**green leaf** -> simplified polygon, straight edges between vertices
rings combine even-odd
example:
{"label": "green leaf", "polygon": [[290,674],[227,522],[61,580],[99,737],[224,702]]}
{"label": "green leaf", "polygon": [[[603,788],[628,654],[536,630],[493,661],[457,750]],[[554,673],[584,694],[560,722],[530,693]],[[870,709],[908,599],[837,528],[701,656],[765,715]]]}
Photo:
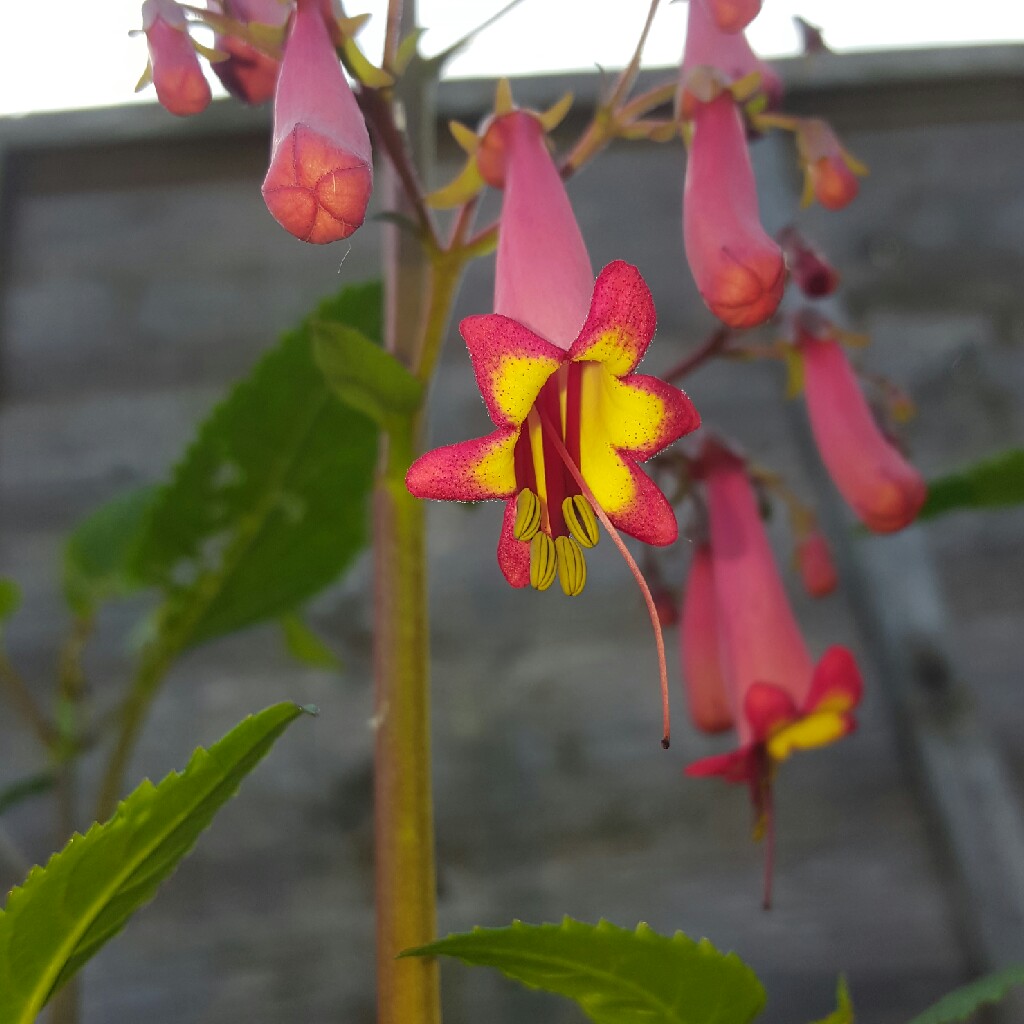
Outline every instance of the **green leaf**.
{"label": "green leaf", "polygon": [[15,581],[9,578],[0,578],[0,624],[13,615],[20,606],[22,598],[21,589]]}
{"label": "green leaf", "polygon": [[1024,965],[1017,965],[989,975],[949,993],[930,1008],[914,1018],[909,1024],[950,1024],[967,1020],[984,1005],[999,1002],[1013,987],[1024,984]]}
{"label": "green leaf", "polygon": [[[167,486],[156,497],[133,561],[140,578],[164,588],[168,600],[161,614],[161,631],[172,648],[184,648],[291,610],[338,577],[366,544],[369,497],[376,454],[377,429],[366,417],[336,400],[314,362],[309,323],[286,336],[210,415]],[[339,322],[370,336],[379,331],[381,294],[378,284],[347,289],[321,306],[313,318],[318,322]]]}
{"label": "green leaf", "polygon": [[290,614],[282,617],[281,622],[286,648],[296,660],[311,667],[335,670],[341,669],[340,659],[308,625],[297,614]]}
{"label": "green leaf", "polygon": [[837,991],[836,996],[837,1006],[836,1010],[814,1024],[854,1024],[854,1012],[845,977],[840,976],[837,983]]}
{"label": "green leaf", "polygon": [[409,417],[416,412],[421,403],[423,390],[421,383],[396,359],[356,329],[336,322],[314,321],[312,325],[316,361],[331,387],[344,402],[368,416],[385,430],[397,419]]}
{"label": "green leaf", "polygon": [[27,799],[47,792],[52,789],[55,784],[55,777],[52,772],[44,771],[31,776],[25,777],[7,785],[0,789],[0,815],[4,814],[13,807]]}
{"label": "green leaf", "polygon": [[927,499],[919,518],[929,518],[959,509],[1007,506],[1024,503],[1024,449],[1011,449],[929,482]]}
{"label": "green leaf", "polygon": [[172,873],[220,808],[234,794],[245,775],[261,760],[284,729],[306,709],[284,702],[249,717],[208,750],[197,750],[182,773],[172,773],[156,786],[145,780],[121,805],[109,822],[95,825],[83,836],[77,835],[43,867],[34,867],[23,885],[12,890],[0,918],[0,1020],[7,1024],[31,1024],[54,992],[127,923],[132,913],[153,897],[160,883]]}
{"label": "green leaf", "polygon": [[529,925],[516,921],[508,928],[476,930],[454,935],[406,953],[402,956],[446,955],[456,957],[467,964],[494,967],[526,986],[566,996],[576,1001],[595,1024],[748,1024],[764,1006],[765,992],[752,970],[734,954],[722,955],[705,938],[697,942],[678,931],[670,938],[658,934],[642,923],[633,932],[602,921],[595,926],[565,918],[561,924]]}
{"label": "green leaf", "polygon": [[73,531],[65,544],[63,562],[63,587],[65,598],[72,610],[81,615],[87,615],[102,601],[130,593],[140,585],[140,580],[132,573],[131,556],[157,493],[156,486],[148,486],[119,495],[96,510]]}

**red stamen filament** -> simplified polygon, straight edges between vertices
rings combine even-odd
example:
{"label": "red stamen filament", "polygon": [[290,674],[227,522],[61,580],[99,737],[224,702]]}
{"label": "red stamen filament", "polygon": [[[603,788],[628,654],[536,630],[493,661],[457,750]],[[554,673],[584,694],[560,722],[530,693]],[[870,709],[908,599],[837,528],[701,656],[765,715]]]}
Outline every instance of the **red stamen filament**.
{"label": "red stamen filament", "polygon": [[670,746],[670,722],[669,695],[664,641],[660,621],[653,597],[640,569],[627,548],[620,535],[594,496],[577,465],[570,456],[558,432],[545,414],[540,412],[540,419],[543,429],[571,475],[588,501],[633,575],[646,603],[655,638],[659,667],[663,720],[663,730],[662,747],[666,749]]}

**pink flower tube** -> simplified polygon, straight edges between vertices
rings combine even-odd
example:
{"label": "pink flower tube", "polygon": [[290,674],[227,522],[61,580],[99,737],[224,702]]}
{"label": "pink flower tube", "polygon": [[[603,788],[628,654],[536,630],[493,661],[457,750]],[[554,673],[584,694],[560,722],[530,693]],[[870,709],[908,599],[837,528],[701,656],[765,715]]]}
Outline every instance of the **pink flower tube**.
{"label": "pink flower tube", "polygon": [[706,6],[718,28],[725,33],[738,33],[747,27],[760,12],[762,5],[762,0],[697,0]]}
{"label": "pink flower tube", "polygon": [[188,24],[183,12],[174,0],[145,0],[142,9],[143,30],[147,37],[153,80],[159,101],[170,113],[179,116],[188,116],[202,112],[212,99],[210,87],[204,75],[188,31]]}
{"label": "pink flower tube", "polygon": [[771,317],[781,300],[785,283],[785,264],[780,247],[765,233],[760,221],[755,181],[745,139],[742,120],[730,93],[723,92],[710,102],[697,104],[693,122],[694,132],[686,170],[683,206],[683,230],[686,255],[699,291],[711,311],[729,326],[738,328],[756,326]]}
{"label": "pink flower tube", "polygon": [[[247,42],[232,36],[217,34],[215,38],[215,48],[229,54],[228,59],[213,63],[212,68],[228,92],[240,101],[252,105],[259,105],[271,99],[274,94],[280,62],[257,49]],[[247,24],[254,23],[264,25],[283,26],[290,13],[290,7],[276,0],[208,0],[208,6],[214,7],[236,21]]]}
{"label": "pink flower tube", "polygon": [[721,661],[720,641],[711,553],[707,543],[695,547],[694,553],[685,588],[680,633],[680,654],[690,715],[695,726],[703,732],[716,733],[732,728],[734,721]]}
{"label": "pink flower tube", "polygon": [[928,490],[921,475],[882,434],[873,418],[841,345],[832,339],[818,339],[803,331],[797,344],[803,356],[806,401],[813,434],[820,454],[838,490],[864,525],[878,533],[895,532],[912,523],[925,500]]}
{"label": "pink flower tube", "polygon": [[755,684],[769,684],[786,694],[797,707],[802,704],[808,694],[814,667],[794,617],[760,517],[757,499],[742,460],[718,445],[708,445],[703,458],[710,525],[713,579],[724,673],[734,706],[743,712],[738,714],[737,729],[741,746],[763,738],[756,735],[747,708],[748,695]]}
{"label": "pink flower tube", "polygon": [[495,277],[494,311],[519,321],[560,348],[568,349],[577,336],[589,311],[594,279],[590,259],[564,185],[549,152],[543,126],[532,113],[517,111],[497,118],[486,131],[480,154],[481,173],[491,184],[504,189]]}
{"label": "pink flower tube", "polygon": [[791,609],[760,517],[757,499],[742,460],[716,442],[708,442],[695,472],[704,479],[710,522],[710,564],[722,671],[738,734],[739,748],[727,754],[703,759],[687,767],[690,775],[723,775],[728,781],[750,783],[757,804],[771,778],[771,764],[786,759],[794,750],[812,748],[833,742],[856,727],[851,713],[861,697],[862,683],[852,655],[842,647],[830,647],[816,665],[812,662]]}
{"label": "pink flower tube", "polygon": [[[709,8],[714,0],[698,0],[689,4],[686,39],[680,77],[681,90],[685,91],[692,72],[701,67],[713,69],[720,74],[725,84],[731,84],[754,73],[761,75],[761,91],[767,95],[769,107],[775,108],[781,99],[782,91],[781,81],[771,68],[754,53],[742,31],[723,28],[712,15]],[[741,0],[736,6],[744,6]]]}
{"label": "pink flower tube", "polygon": [[318,0],[298,0],[294,20],[286,43],[275,95],[272,157],[262,190],[269,211],[284,228],[303,241],[322,244],[348,237],[362,225],[371,193],[373,177],[370,141],[363,117],[342,71]]}

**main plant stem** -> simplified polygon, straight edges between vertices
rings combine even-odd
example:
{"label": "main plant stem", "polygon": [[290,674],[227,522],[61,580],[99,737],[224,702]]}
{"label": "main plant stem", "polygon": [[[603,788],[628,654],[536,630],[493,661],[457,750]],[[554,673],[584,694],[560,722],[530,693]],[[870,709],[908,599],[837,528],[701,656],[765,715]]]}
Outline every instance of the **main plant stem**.
{"label": "main plant stem", "polygon": [[375,637],[375,795],[378,1024],[437,1024],[440,1020],[438,971],[435,961],[421,958],[395,959],[402,950],[431,942],[436,936],[435,899],[436,895],[430,749],[428,612],[426,590],[424,505],[406,491],[404,475],[416,446],[416,425],[407,423],[401,437],[392,432],[374,493]]}
{"label": "main plant stem", "polygon": [[[373,502],[375,602],[374,652],[376,945],[378,1024],[440,1024],[439,976],[436,962],[428,958],[395,959],[402,950],[430,943],[436,936],[436,887],[430,745],[429,626],[427,603],[425,509],[405,488],[405,472],[421,446],[422,415],[396,422],[383,438]],[[385,342],[389,352],[415,371],[437,300],[450,303],[439,291],[422,239],[389,225],[385,230]],[[390,160],[384,177],[385,207],[406,214],[426,228],[430,223],[409,167],[415,167],[421,177],[428,176],[434,126],[429,95],[402,96],[411,151],[385,147]],[[390,0],[385,61],[391,59],[399,37],[414,29],[415,4]],[[388,137],[395,122],[389,106],[371,118],[379,138]]]}

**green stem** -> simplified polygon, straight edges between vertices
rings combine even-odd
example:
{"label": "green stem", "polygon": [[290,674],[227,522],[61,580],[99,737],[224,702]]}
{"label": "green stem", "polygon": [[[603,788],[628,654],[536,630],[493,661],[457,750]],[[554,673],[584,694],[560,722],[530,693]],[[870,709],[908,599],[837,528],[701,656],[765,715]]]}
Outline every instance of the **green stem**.
{"label": "green stem", "polygon": [[100,784],[95,813],[96,820],[105,821],[113,815],[122,791],[129,762],[153,701],[166,674],[177,652],[177,648],[157,640],[145,653],[137,675],[121,709],[118,734]]}
{"label": "green stem", "polygon": [[401,950],[431,942],[436,936],[436,890],[430,748],[428,615],[426,589],[424,505],[406,491],[404,475],[416,446],[417,426],[411,421],[392,432],[374,494],[375,554],[375,789],[378,1024],[437,1024],[440,1020],[439,983],[436,961],[418,958],[395,960]]}

